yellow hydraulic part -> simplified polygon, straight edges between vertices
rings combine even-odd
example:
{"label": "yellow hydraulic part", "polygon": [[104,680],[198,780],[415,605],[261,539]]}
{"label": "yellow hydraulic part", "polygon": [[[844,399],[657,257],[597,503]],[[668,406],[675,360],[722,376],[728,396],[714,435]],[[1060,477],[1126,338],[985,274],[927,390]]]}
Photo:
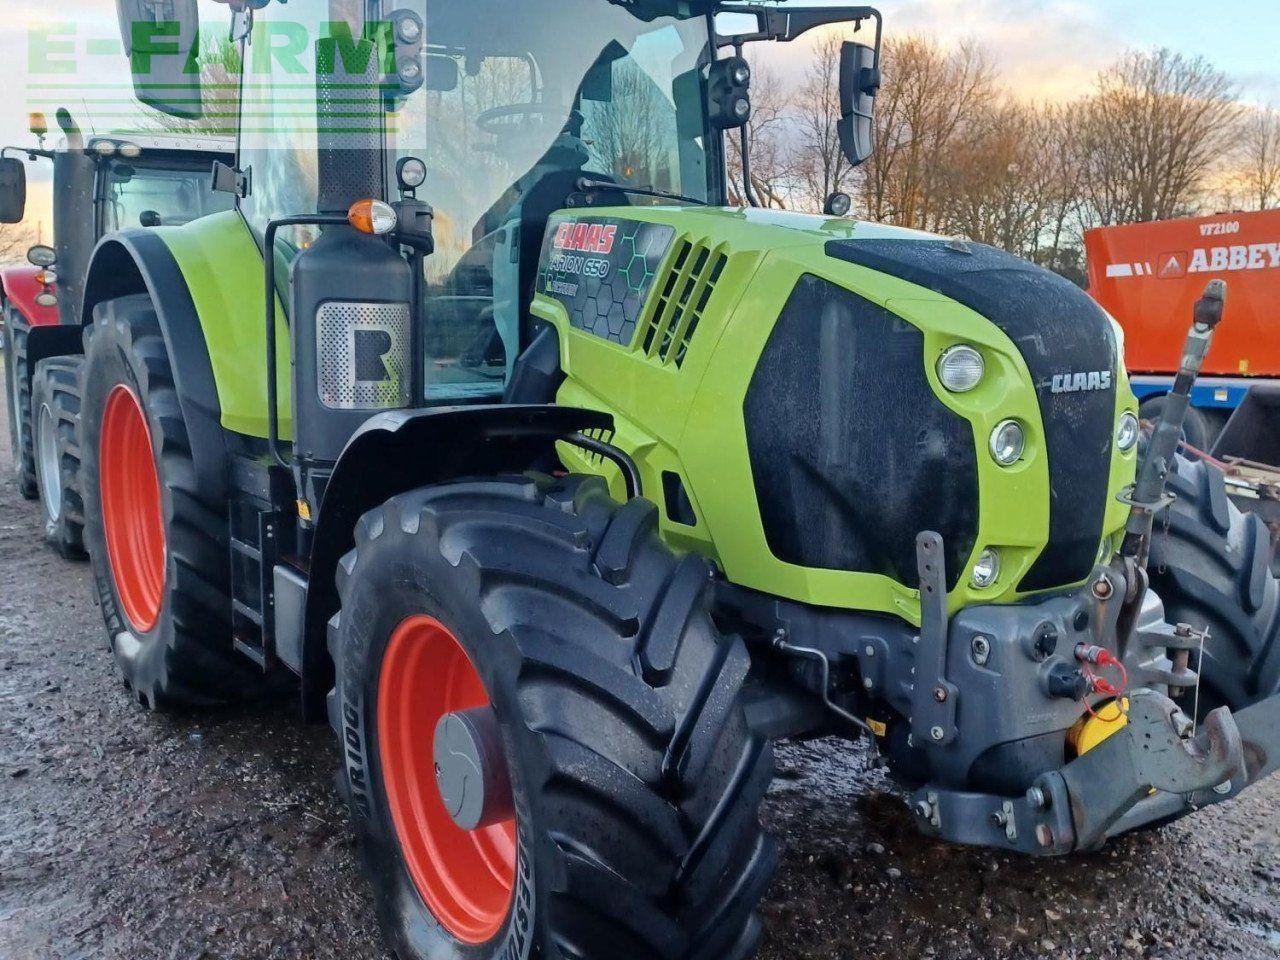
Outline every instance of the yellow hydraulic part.
{"label": "yellow hydraulic part", "polygon": [[1068,733],[1066,740],[1077,756],[1083,755],[1096,747],[1127,726],[1127,713],[1130,701],[1125,699],[1121,701],[1113,700],[1095,709],[1093,715],[1084,716]]}

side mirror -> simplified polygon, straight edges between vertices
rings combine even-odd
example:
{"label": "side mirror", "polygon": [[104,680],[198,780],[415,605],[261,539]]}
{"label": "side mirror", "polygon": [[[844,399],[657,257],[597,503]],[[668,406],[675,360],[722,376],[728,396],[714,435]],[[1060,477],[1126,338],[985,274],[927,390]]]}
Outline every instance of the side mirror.
{"label": "side mirror", "polygon": [[27,253],[27,258],[29,263],[40,268],[45,269],[52,267],[57,263],[57,256],[56,251],[52,247],[45,245],[35,245],[30,248]]}
{"label": "side mirror", "polygon": [[22,160],[17,158],[2,158],[0,162],[0,224],[19,224],[24,219],[27,193],[27,182],[25,166]]}
{"label": "side mirror", "polygon": [[842,118],[837,125],[842,151],[853,166],[862,165],[874,152],[876,144],[874,117],[875,101],[881,85],[880,56],[876,48],[856,42],[845,42],[842,48],[840,72],[840,98]]}
{"label": "side mirror", "polygon": [[183,119],[200,119],[203,115],[199,38],[200,20],[197,0],[172,0],[162,5],[149,0],[116,0],[120,31],[126,55],[129,59],[136,96],[143,103],[167,115]]}

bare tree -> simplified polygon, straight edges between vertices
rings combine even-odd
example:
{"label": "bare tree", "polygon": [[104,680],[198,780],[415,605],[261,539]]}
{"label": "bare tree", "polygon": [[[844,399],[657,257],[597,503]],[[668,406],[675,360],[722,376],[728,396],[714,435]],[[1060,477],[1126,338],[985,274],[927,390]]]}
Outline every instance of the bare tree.
{"label": "bare tree", "polygon": [[1084,102],[1081,112],[1082,159],[1087,174],[1083,186],[1095,217],[1102,225],[1166,219],[1192,212],[1214,164],[1219,158],[1239,112],[1231,80],[1202,57],[1189,58],[1163,48],[1152,52],[1129,52],[1099,76],[1095,92]]}
{"label": "bare tree", "polygon": [[795,166],[796,182],[799,205],[811,210],[820,210],[832,193],[848,188],[853,169],[842,151],[837,129],[841,116],[839,92],[839,69],[843,36],[833,33],[820,39],[814,49],[813,59],[795,96],[796,109],[795,118],[797,156]]}
{"label": "bare tree", "polygon": [[1242,187],[1248,202],[1260,210],[1280,206],[1280,112],[1275,107],[1269,106],[1250,115],[1244,123],[1240,176]]}
{"label": "bare tree", "polygon": [[1047,139],[1048,118],[1041,111],[1011,100],[980,106],[945,152],[937,181],[943,224],[948,232],[959,233],[1023,256],[1034,256],[1049,218],[1056,186],[1051,144]]}
{"label": "bare tree", "polygon": [[[765,207],[786,208],[792,177],[792,157],[788,142],[788,135],[793,119],[788,112],[790,92],[777,74],[765,65],[752,64],[752,115],[747,127],[750,150],[752,184],[757,198]],[[741,137],[735,132],[726,137],[730,199],[736,206],[745,204]]]}
{"label": "bare tree", "polygon": [[877,109],[877,151],[861,170],[861,196],[866,213],[871,219],[924,229],[942,229],[949,214],[944,182],[949,164],[947,157],[983,104],[992,101],[997,93],[989,60],[981,48],[968,43],[948,53],[933,42],[917,35],[886,42],[884,54],[885,82]]}

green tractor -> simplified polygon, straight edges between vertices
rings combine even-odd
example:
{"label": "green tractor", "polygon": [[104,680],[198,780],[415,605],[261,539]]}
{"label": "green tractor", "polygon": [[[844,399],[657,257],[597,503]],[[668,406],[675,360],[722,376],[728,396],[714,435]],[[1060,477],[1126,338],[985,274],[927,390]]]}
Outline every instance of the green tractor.
{"label": "green tractor", "polygon": [[[408,958],[748,958],[777,854],[759,819],[777,738],[867,737],[889,763],[924,834],[1031,855],[1070,854],[1237,795],[1280,762],[1280,586],[1270,573],[1266,529],[1231,506],[1218,475],[1175,458],[1179,400],[1144,449],[1116,326],[1081,290],[1052,274],[985,246],[842,218],[840,196],[824,217],[729,207],[724,141],[751,116],[749,42],[790,42],[818,25],[856,22],[869,42],[844,46],[839,135],[851,162],[868,157],[879,78],[880,15],[870,8],[753,6],[700,0],[238,1],[230,35],[245,48],[239,155],[213,177],[237,208],[178,228],[120,231],[98,245],[85,285],[86,363],[79,420],[89,553],[112,648],[127,686],[146,708],[175,709],[253,698],[296,674],[304,718],[331,722],[343,755],[341,780],[389,945]],[[173,90],[140,72],[139,96],[164,109],[191,111],[182,52],[140,58],[151,25],[140,0],[120,0],[137,64],[174,60]],[[1215,288],[1193,319],[1183,397],[1223,307]],[[164,50],[199,34],[194,4],[179,4]]]}
{"label": "green tractor", "polygon": [[211,192],[211,164],[216,160],[232,160],[234,147],[231,141],[156,133],[130,136],[84,135],[65,108],[56,114],[63,138],[50,150],[44,146],[49,126],[43,113],[31,114],[31,132],[39,139],[40,147],[6,147],[0,160],[0,223],[20,224],[27,217],[27,164],[48,162],[52,168],[54,244],[34,246],[28,254],[29,264],[2,270],[5,368],[10,438],[19,491],[27,499],[39,499],[44,509],[45,535],[51,546],[67,559],[84,559],[82,502],[78,481],[79,455],[73,426],[78,415],[82,340],[83,277],[100,238],[127,228],[183,225],[199,217],[233,208],[229,197]]}

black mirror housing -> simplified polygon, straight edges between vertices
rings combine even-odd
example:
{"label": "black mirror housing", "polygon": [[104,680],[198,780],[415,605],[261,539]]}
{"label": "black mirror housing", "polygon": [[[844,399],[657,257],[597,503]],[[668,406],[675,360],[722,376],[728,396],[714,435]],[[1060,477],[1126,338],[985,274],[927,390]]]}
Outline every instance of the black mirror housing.
{"label": "black mirror housing", "polygon": [[24,219],[27,194],[27,182],[26,171],[23,161],[17,158],[2,158],[0,162],[0,224],[19,224]]}
{"label": "black mirror housing", "polygon": [[163,15],[157,12],[157,5],[148,0],[116,0],[120,31],[125,53],[129,59],[136,97],[143,103],[169,116],[196,121],[203,116],[200,52],[200,18],[197,0],[170,0]]}
{"label": "black mirror housing", "polygon": [[842,117],[837,126],[843,153],[853,166],[859,166],[873,155],[876,145],[876,135],[874,119],[874,108],[881,84],[880,55],[877,48],[855,42],[846,42],[842,48],[840,75],[840,98]]}

